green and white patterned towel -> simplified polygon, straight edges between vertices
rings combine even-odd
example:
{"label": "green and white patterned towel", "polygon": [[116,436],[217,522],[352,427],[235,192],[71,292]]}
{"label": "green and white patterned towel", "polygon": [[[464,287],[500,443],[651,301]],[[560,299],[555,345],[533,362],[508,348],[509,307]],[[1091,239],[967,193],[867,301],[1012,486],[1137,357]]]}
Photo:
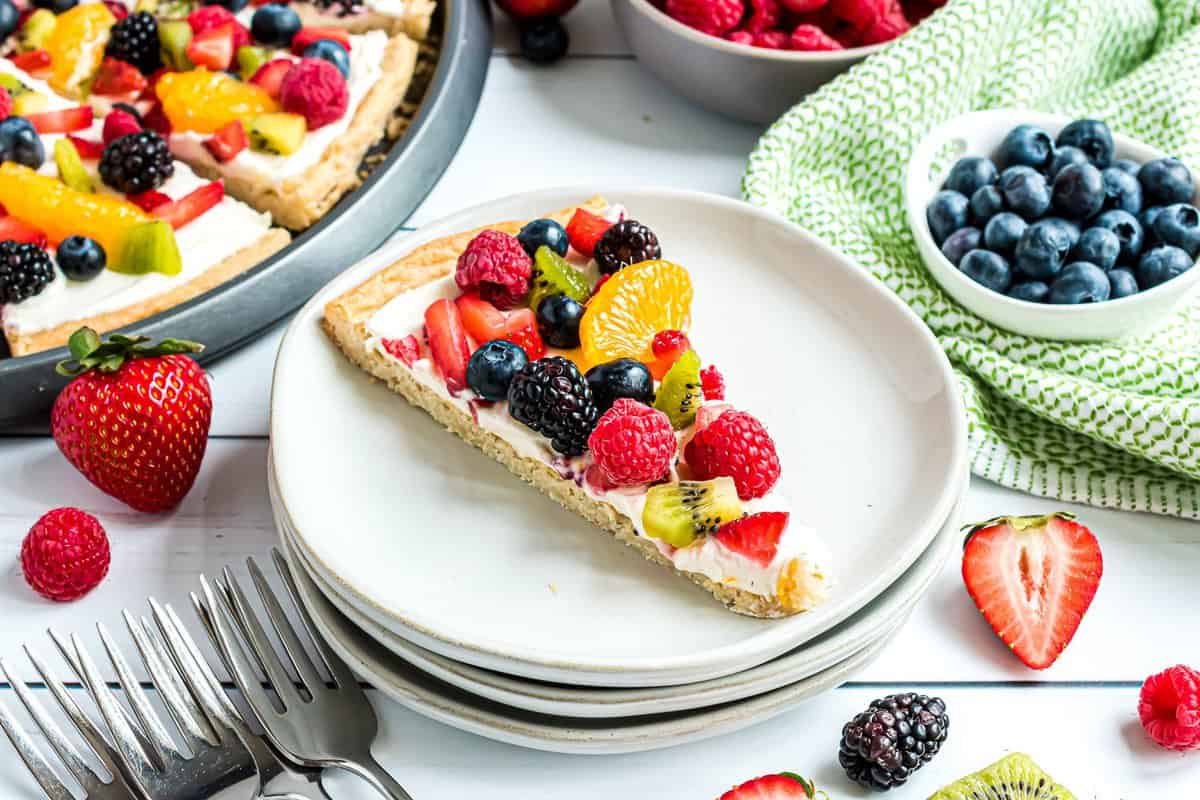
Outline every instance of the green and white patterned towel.
{"label": "green and white patterned towel", "polygon": [[1150,335],[1111,343],[1071,344],[1029,339],[991,326],[951,301],[927,273],[906,222],[901,181],[912,149],[931,128],[964,112],[995,107],[1030,107],[1059,114],[1104,118],[1113,129],[1140,139],[1200,166],[1200,0],[954,0],[884,52],[866,61],[793,108],[766,132],[751,156],[743,183],[744,198],[801,224],[859,262],[906,301],[934,330],[957,371],[969,415],[972,468],[977,475],[1032,494],[1109,507],[1200,518],[1200,302],[1187,308]]}

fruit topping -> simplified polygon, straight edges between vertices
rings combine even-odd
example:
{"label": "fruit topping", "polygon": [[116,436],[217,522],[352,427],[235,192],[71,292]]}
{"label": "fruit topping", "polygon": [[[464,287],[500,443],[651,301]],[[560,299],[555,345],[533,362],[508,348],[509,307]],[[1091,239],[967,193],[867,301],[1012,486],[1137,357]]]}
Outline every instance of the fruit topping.
{"label": "fruit topping", "polygon": [[241,120],[233,120],[212,135],[209,139],[204,142],[206,148],[218,162],[225,163],[232,160],[242,151],[248,147],[249,141]]}
{"label": "fruit topping", "polygon": [[303,116],[309,130],[316,130],[341,118],[347,112],[349,96],[346,80],[336,66],[325,60],[318,58],[305,57],[286,73],[280,86],[279,101],[285,111]]}
{"label": "fruit topping", "polygon": [[158,81],[155,87],[156,94],[161,101],[163,110],[173,129],[203,133],[213,133],[233,120],[278,111],[278,106],[264,89],[252,83],[244,83],[224,73],[198,69],[194,71],[165,73]]}
{"label": "fruit topping", "polygon": [[269,61],[264,64],[254,73],[249,82],[261,87],[274,99],[278,99],[284,77],[291,69],[295,62],[288,59],[278,58]]}
{"label": "fruit topping", "polygon": [[381,344],[385,351],[390,355],[398,359],[411,368],[420,357],[421,347],[417,337],[411,334],[399,339],[382,338]]}
{"label": "fruit topping", "polygon": [[133,115],[126,111],[116,108],[105,117],[102,132],[103,143],[107,145],[124,136],[141,132],[143,128],[141,122]]}
{"label": "fruit topping", "polygon": [[322,40],[328,40],[340,45],[348,54],[351,50],[351,41],[347,31],[337,28],[313,27],[304,27],[295,34],[291,41],[291,50],[294,55],[302,55],[307,48],[315,42]]}
{"label": "fruit topping", "polygon": [[595,427],[599,416],[587,383],[574,364],[568,359],[558,356],[552,356],[532,361],[514,375],[508,391],[508,410],[513,418],[550,440],[554,451],[566,456],[578,456],[585,452],[588,438]]}
{"label": "fruit topping", "polygon": [[1076,800],[1075,795],[1055,781],[1024,753],[1014,753],[985,768],[951,783],[932,795],[928,800],[975,800],[979,798],[1005,798],[1009,800]]}
{"label": "fruit topping", "polygon": [[786,772],[761,776],[745,782],[722,794],[719,800],[802,800],[815,798],[817,793],[813,782],[793,773]]}
{"label": "fruit topping", "polygon": [[588,258],[592,258],[596,244],[613,224],[602,217],[594,214],[582,208],[578,208],[568,223],[566,230],[571,248]]}
{"label": "fruit topping", "polygon": [[1149,206],[1162,206],[1177,203],[1192,203],[1195,193],[1195,189],[1193,179],[1187,167],[1177,159],[1169,157],[1150,161],[1141,166],[1137,173],[1137,177],[1142,188],[1145,204]]}
{"label": "fruit topping", "polygon": [[564,349],[571,349],[579,346],[579,325],[584,313],[584,307],[572,298],[560,294],[548,296],[542,299],[537,307],[537,326],[543,340],[552,347]]}
{"label": "fruit topping", "polygon": [[793,50],[814,52],[819,51],[835,51],[844,49],[843,45],[817,25],[809,24],[800,24],[793,29],[789,37],[787,49]]}
{"label": "fruit topping", "polygon": [[101,63],[99,69],[91,87],[91,94],[102,96],[121,96],[143,91],[148,85],[146,77],[134,66],[126,62],[110,57],[105,57]]}
{"label": "fruit topping", "polygon": [[304,117],[297,114],[279,112],[258,115],[250,118],[247,132],[251,148],[258,151],[281,155],[288,155],[297,151],[302,145],[307,132],[307,125]]}
{"label": "fruit topping", "polygon": [[[542,244],[534,252],[528,300],[530,308],[537,309],[543,299],[553,295],[564,295],[579,303],[586,303],[591,293],[587,278],[560,255],[550,246]],[[523,246],[527,253],[529,248]]]}
{"label": "fruit topping", "polygon": [[123,193],[134,194],[161,187],[174,173],[174,162],[167,144],[163,137],[152,131],[142,131],[120,137],[106,146],[99,165],[99,173],[105,184]]}
{"label": "fruit topping", "polygon": [[22,572],[28,585],[39,594],[49,600],[63,602],[73,601],[86,595],[102,581],[108,572],[110,563],[110,545],[104,529],[95,517],[79,509],[66,507],[49,511],[34,523],[22,543],[20,557]]}
{"label": "fruit topping", "polygon": [[653,486],[648,489],[642,516],[642,522],[646,535],[678,548],[686,547],[701,537],[714,534],[725,524],[741,517],[743,512],[734,483],[728,477],[705,481],[684,481]]}
{"label": "fruit topping", "polygon": [[536,318],[530,309],[519,309],[504,313],[472,291],[457,297],[455,303],[463,320],[463,325],[467,332],[477,344],[496,339],[505,339],[519,345],[530,359],[540,358],[545,352],[545,347],[537,330]]}
{"label": "fruit topping", "polygon": [[742,0],[666,0],[664,8],[668,15],[688,26],[705,33],[716,36],[720,36],[734,29],[744,16],[746,8]]}
{"label": "fruit topping", "polygon": [[302,55],[306,59],[318,59],[326,61],[335,67],[340,72],[344,79],[348,79],[350,75],[350,64],[348,51],[337,43],[328,39],[320,39],[305,48]]}
{"label": "fruit topping", "polygon": [[593,255],[602,274],[612,274],[631,264],[635,264],[660,258],[662,253],[657,236],[646,226],[633,219],[626,219],[611,226],[595,245]]}
{"label": "fruit topping", "polygon": [[451,393],[457,392],[466,387],[466,369],[471,354],[466,332],[458,308],[454,302],[448,299],[440,299],[433,302],[424,312],[424,328],[432,359]]}
{"label": "fruit topping", "polygon": [[0,244],[0,305],[21,302],[38,294],[55,279],[55,275],[53,265],[48,254],[35,244],[19,242],[12,240],[2,240]]}
{"label": "fruit topping", "polygon": [[715,365],[710,365],[701,370],[700,375],[703,397],[705,401],[725,400],[725,384],[723,376]]}
{"label": "fruit topping", "polygon": [[496,230],[487,229],[482,231],[474,237],[457,260],[455,279],[457,286],[465,292],[475,290],[483,298],[501,309],[516,307],[525,296],[529,289],[533,263],[515,237]]}
{"label": "fruit topping", "polygon": [[11,115],[13,106],[13,98],[11,93],[5,87],[0,87],[0,121]]}
{"label": "fruit topping", "polygon": [[40,228],[11,216],[0,215],[0,241],[12,241],[18,243],[32,244],[42,249],[46,248],[48,243],[47,236]]}
{"label": "fruit topping", "polygon": [[651,347],[655,359],[649,365],[652,373],[656,379],[661,380],[680,356],[691,348],[690,342],[686,334],[678,330],[664,330],[655,334]]}
{"label": "fruit topping", "polygon": [[1057,513],[1044,516],[998,518],[974,526],[966,542],[961,570],[967,590],[994,631],[1023,663],[1034,669],[1045,669],[1055,662],[1072,639],[1097,590],[1103,570],[1102,554],[1095,536],[1069,514]]}
{"label": "fruit topping", "polygon": [[302,26],[299,15],[289,6],[275,3],[268,3],[255,10],[251,22],[251,32],[255,40],[267,45],[278,47],[288,47]]}
{"label": "fruit topping", "polygon": [[594,401],[600,413],[604,413],[620,398],[629,398],[648,405],[652,403],[655,395],[653,379],[647,367],[639,361],[625,358],[592,367],[586,374],[586,379],[592,392]]}
{"label": "fruit topping", "polygon": [[82,192],[91,192],[95,190],[95,184],[91,175],[86,169],[73,143],[69,139],[63,138],[54,142],[54,156],[60,179],[73,189]]}
{"label": "fruit topping", "polygon": [[[43,50],[45,45],[57,24],[57,16],[48,9],[37,9],[27,16],[21,25],[18,37],[18,47],[22,54]],[[46,61],[42,66],[49,66],[49,53],[46,53]]]}
{"label": "fruit topping", "polygon": [[93,111],[91,106],[85,105],[66,109],[29,114],[26,118],[39,134],[53,134],[68,133],[86,129],[91,127],[93,120]]}
{"label": "fruit topping", "polygon": [[17,30],[20,20],[20,12],[11,0],[6,0],[0,3],[0,39],[5,39]]}
{"label": "fruit topping", "polygon": [[568,30],[558,17],[544,17],[532,20],[520,27],[519,43],[522,53],[529,61],[539,64],[552,63],[562,58],[568,50],[570,41]]}
{"label": "fruit topping", "polygon": [[944,700],[936,697],[907,693],[892,695],[873,702],[865,711],[857,715],[844,726],[838,753],[839,762],[849,778],[870,789],[885,791],[904,784],[911,775],[931,760],[939,751],[947,736],[949,721]]}
{"label": "fruit topping", "polygon": [[10,59],[16,68],[35,75],[40,73],[51,65],[52,60],[49,52],[43,49],[40,49],[13,55]]}
{"label": "fruit topping", "polygon": [[1138,713],[1141,724],[1146,733],[1156,744],[1167,749],[1185,751],[1200,749],[1200,672],[1183,665],[1176,665],[1147,678],[1141,687],[1138,705]]}
{"label": "fruit topping", "polygon": [[233,25],[232,42],[234,51],[252,44],[251,33],[241,24],[230,10],[221,5],[211,4],[200,6],[188,14],[186,20],[196,38],[213,30],[229,25]]}
{"label": "fruit topping", "polygon": [[235,51],[235,22],[228,22],[198,33],[193,28],[193,35],[185,50],[187,57],[194,65],[214,70],[227,70],[233,62]]}
{"label": "fruit topping", "polygon": [[591,298],[580,326],[580,336],[584,361],[590,366],[625,357],[634,358],[647,364],[655,360],[651,343],[656,333],[663,330],[687,330],[690,325],[690,312],[693,289],[685,268],[666,261],[647,261],[626,268],[612,275]]}
{"label": "fruit topping", "polygon": [[88,281],[96,277],[104,270],[106,263],[106,255],[102,247],[95,241],[89,238],[80,236],[70,236],[59,244],[55,255],[58,265],[68,279],[79,281]]}
{"label": "fruit topping", "polygon": [[172,227],[164,221],[156,220],[135,225],[129,230],[124,238],[116,259],[108,266],[111,271],[127,274],[146,274],[154,272],[170,276],[179,274],[182,270],[182,261]]}
{"label": "fruit topping", "polygon": [[134,195],[130,195],[127,199],[144,211],[148,213],[161,206],[166,205],[172,202],[171,198],[167,195],[156,190],[149,190],[149,191]]}
{"label": "fruit topping", "polygon": [[270,52],[263,47],[244,45],[236,49],[234,59],[239,77],[243,80],[249,80],[256,74],[258,70],[270,60]]}
{"label": "fruit topping", "polygon": [[36,92],[30,91],[13,97],[12,116],[26,118],[30,115],[44,111],[48,109],[49,103],[47,96]]}
{"label": "fruit topping", "polygon": [[[536,252],[542,246],[546,246],[559,256],[565,256],[569,246],[569,240],[566,230],[557,222],[551,219],[541,218],[532,221],[523,226],[516,237],[529,256],[536,259]],[[578,300],[587,299],[585,298],[574,298]]]}
{"label": "fruit topping", "polygon": [[727,523],[718,530],[713,538],[727,549],[740,554],[763,567],[769,566],[776,554],[780,540],[788,524],[789,516],[788,512],[759,512]]}
{"label": "fruit topping", "polygon": [[193,221],[220,203],[225,195],[223,183],[219,180],[210,182],[195,189],[179,199],[157,204],[150,210],[154,217],[167,223],[174,229],[178,229]]}
{"label": "fruit topping", "polygon": [[676,430],[681,430],[692,424],[703,399],[700,377],[700,359],[694,351],[687,350],[664,375],[655,400],[654,407],[666,413]]}
{"label": "fruit topping", "polygon": [[781,469],[773,441],[761,423],[749,413],[729,409],[692,438],[685,449],[685,460],[697,478],[708,479],[720,476],[730,476],[736,483],[739,495],[744,501],[764,496],[772,489],[779,477]]}
{"label": "fruit topping", "polygon": [[187,55],[187,49],[193,37],[192,27],[184,20],[174,19],[164,19],[158,26],[158,39],[161,46],[160,55],[167,68],[182,72],[190,70],[194,67]]}
{"label": "fruit topping", "polygon": [[48,82],[61,93],[73,89],[93,76],[105,55],[105,48],[110,38],[110,31],[117,22],[116,18],[103,3],[89,3],[77,6],[58,16],[53,31],[46,40],[45,47],[51,58],[52,72]]}
{"label": "fruit topping", "polygon": [[0,162],[11,162],[35,169],[40,168],[45,159],[45,151],[41,140],[33,126],[27,119],[19,116],[12,116],[0,121]]}
{"label": "fruit topping", "polygon": [[466,371],[466,379],[468,387],[483,399],[490,401],[503,401],[507,399],[508,390],[514,375],[528,364],[528,358],[523,348],[509,341],[496,339],[483,343],[470,357]]}
{"label": "fruit topping", "polygon": [[159,26],[153,14],[145,11],[138,11],[117,22],[112,27],[104,54],[133,65],[144,74],[149,75],[163,65],[160,53]]}
{"label": "fruit topping", "polygon": [[677,444],[674,432],[666,415],[632,399],[620,398],[601,417],[588,440],[588,448],[607,485],[616,487],[642,485],[660,480],[667,476],[675,457]]}

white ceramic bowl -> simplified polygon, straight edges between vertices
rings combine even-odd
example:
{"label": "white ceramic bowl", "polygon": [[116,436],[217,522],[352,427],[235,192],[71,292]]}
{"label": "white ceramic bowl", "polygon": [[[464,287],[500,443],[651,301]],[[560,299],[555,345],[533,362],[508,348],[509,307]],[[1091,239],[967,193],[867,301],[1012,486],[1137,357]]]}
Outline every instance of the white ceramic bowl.
{"label": "white ceramic bowl", "polygon": [[[1195,268],[1159,286],[1130,297],[1093,304],[1075,305],[1049,305],[1016,300],[982,286],[958,270],[943,254],[931,235],[926,219],[926,206],[942,185],[952,163],[963,155],[994,155],[1006,134],[1019,124],[1035,124],[1055,137],[1073,118],[1026,110],[1001,109],[969,113],[948,121],[931,131],[915,150],[908,167],[905,182],[905,200],[909,223],[926,266],[945,291],[969,310],[999,327],[1032,337],[1073,341],[1102,341],[1143,332],[1164,321],[1200,286],[1200,269]],[[1119,134],[1114,134],[1115,158],[1126,158],[1142,163],[1168,155],[1159,150]]]}
{"label": "white ceramic bowl", "polygon": [[885,47],[887,43],[830,52],[806,52],[774,50],[738,44],[699,32],[675,20],[647,0],[610,0],[614,15],[628,43],[641,64],[679,93],[695,103],[726,115],[757,123],[771,123],[805,96],[870,55]]}

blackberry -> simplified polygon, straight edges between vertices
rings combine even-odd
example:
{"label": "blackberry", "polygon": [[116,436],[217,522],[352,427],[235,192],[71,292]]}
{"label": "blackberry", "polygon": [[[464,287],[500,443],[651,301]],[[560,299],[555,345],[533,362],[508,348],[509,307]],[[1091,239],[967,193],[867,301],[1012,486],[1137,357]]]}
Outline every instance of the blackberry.
{"label": "blackberry", "polygon": [[0,241],[0,305],[21,302],[40,293],[55,277],[53,265],[49,256],[45,251],[33,244],[23,243],[12,240]]}
{"label": "blackberry", "polygon": [[612,274],[629,265],[661,257],[661,249],[657,236],[649,228],[635,220],[628,219],[612,225],[600,239],[594,248],[594,256],[602,274]]}
{"label": "blackberry", "polygon": [[572,362],[560,356],[552,356],[528,363],[513,376],[508,392],[509,412],[513,418],[550,440],[554,450],[565,456],[582,455],[586,450],[588,437],[596,426],[599,414],[587,382]]}
{"label": "blackberry", "polygon": [[119,137],[104,148],[98,171],[104,182],[111,187],[127,194],[136,194],[160,187],[174,173],[173,161],[165,140],[158,134],[152,131],[143,131]]}
{"label": "blackberry", "polygon": [[152,14],[143,11],[134,13],[119,21],[113,26],[105,52],[108,56],[130,63],[143,73],[149,75],[162,66],[157,21]]}
{"label": "blackberry", "polygon": [[867,710],[857,715],[844,726],[839,749],[839,762],[851,779],[868,788],[885,791],[905,783],[912,774],[936,755],[947,736],[949,721],[944,701],[939,698],[910,693],[889,696],[871,703]]}

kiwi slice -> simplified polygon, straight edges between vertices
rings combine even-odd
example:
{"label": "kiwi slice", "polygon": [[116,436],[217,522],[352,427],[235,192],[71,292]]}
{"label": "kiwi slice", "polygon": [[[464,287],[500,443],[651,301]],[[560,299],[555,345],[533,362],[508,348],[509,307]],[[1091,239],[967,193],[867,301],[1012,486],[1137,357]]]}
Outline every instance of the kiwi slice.
{"label": "kiwi slice", "polygon": [[250,119],[247,132],[251,148],[265,153],[288,155],[295,152],[303,143],[307,131],[305,118],[297,114],[281,112],[256,115]]}
{"label": "kiwi slice", "polygon": [[95,184],[93,178],[87,171],[73,142],[65,138],[55,140],[53,152],[55,162],[59,172],[60,179],[68,186],[77,191],[90,193],[95,191]]}
{"label": "kiwi slice", "polygon": [[258,70],[264,64],[270,59],[270,55],[265,48],[254,46],[240,46],[236,52],[236,58],[239,74],[242,80],[249,80]]}
{"label": "kiwi slice", "polygon": [[1075,796],[1067,789],[1059,785],[1028,756],[1020,753],[1014,753],[977,772],[962,778],[936,792],[928,800],[1075,800]]}
{"label": "kiwi slice", "polygon": [[5,89],[14,97],[31,91],[29,87],[22,82],[16,77],[7,73],[0,73],[0,87]]}
{"label": "kiwi slice", "polygon": [[167,222],[159,220],[137,224],[126,233],[117,258],[108,264],[108,270],[126,274],[144,274],[156,272],[168,275],[178,275],[182,270],[182,263],[173,229]]}
{"label": "kiwi slice", "polygon": [[188,71],[194,66],[186,54],[187,48],[191,41],[193,33],[189,23],[181,19],[164,19],[158,23],[158,33],[161,56],[164,63],[179,71]]}
{"label": "kiwi slice", "polygon": [[647,535],[676,547],[686,547],[698,538],[714,533],[725,523],[741,517],[743,513],[736,486],[730,477],[722,477],[707,481],[683,481],[653,486],[648,490],[642,516],[643,526]]}
{"label": "kiwi slice", "polygon": [[23,24],[18,35],[18,46],[20,50],[27,52],[42,49],[56,27],[57,19],[52,10],[41,8],[32,13]]}
{"label": "kiwi slice", "polygon": [[14,96],[13,100],[12,113],[15,116],[26,116],[30,114],[39,113],[47,110],[49,103],[47,96],[37,92],[32,91],[28,91]]}
{"label": "kiwi slice", "polygon": [[653,407],[666,413],[673,427],[678,430],[686,428],[694,422],[697,411],[703,400],[702,386],[700,376],[701,360],[694,350],[688,350],[681,355],[665,374]]}
{"label": "kiwi slice", "polygon": [[542,299],[549,296],[562,294],[582,304],[586,303],[591,293],[589,282],[583,274],[547,245],[542,245],[535,252],[528,302],[529,307],[536,311]]}

